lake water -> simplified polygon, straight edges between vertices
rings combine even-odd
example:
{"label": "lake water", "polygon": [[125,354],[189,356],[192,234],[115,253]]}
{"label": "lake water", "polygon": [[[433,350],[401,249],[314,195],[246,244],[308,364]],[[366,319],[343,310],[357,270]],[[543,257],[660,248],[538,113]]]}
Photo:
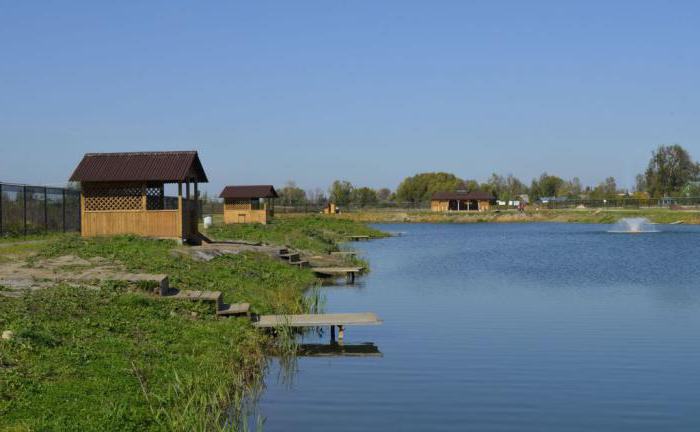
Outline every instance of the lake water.
{"label": "lake water", "polygon": [[[325,288],[327,312],[375,312],[385,321],[382,326],[346,328],[345,346],[373,341],[382,357],[299,357],[295,375],[283,374],[274,360],[258,408],[267,431],[700,431],[700,267],[698,261],[700,226],[659,226],[662,232],[645,234],[610,234],[605,225],[544,224],[421,225],[377,225],[382,230],[405,232],[404,236],[353,244],[369,261],[373,271],[353,287],[340,286]],[[304,342],[329,342],[327,336],[305,335]]]}

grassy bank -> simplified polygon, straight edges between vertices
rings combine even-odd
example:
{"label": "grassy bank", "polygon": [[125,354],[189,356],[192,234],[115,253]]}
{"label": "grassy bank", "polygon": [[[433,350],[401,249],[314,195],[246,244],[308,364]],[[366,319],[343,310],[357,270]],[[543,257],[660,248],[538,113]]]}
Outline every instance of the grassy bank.
{"label": "grassy bank", "polygon": [[[230,408],[258,384],[264,368],[264,348],[270,339],[253,329],[247,319],[216,319],[211,306],[189,302],[160,299],[137,287],[116,283],[104,283],[97,289],[80,286],[58,285],[13,299],[0,297],[0,331],[11,330],[15,334],[11,340],[0,340],[0,430],[216,430],[225,425]],[[116,263],[131,272],[164,273],[170,276],[172,286],[182,289],[223,291],[225,302],[248,301],[257,313],[298,313],[308,309],[303,291],[316,282],[313,274],[257,253],[220,256],[208,262],[195,261],[173,242],[126,237],[84,240],[74,235],[63,235],[18,246],[21,242],[0,249],[0,258],[7,260],[24,260],[28,266],[41,266],[44,261],[69,254],[88,260],[100,257],[105,262]],[[257,234],[272,243],[282,238],[313,249],[338,247],[335,242],[347,233],[369,232],[362,224],[343,221],[324,226],[311,217],[269,226],[266,235],[255,229],[239,238],[249,239]]]}
{"label": "grassy bank", "polygon": [[333,217],[345,220],[368,223],[476,223],[491,222],[495,223],[542,222],[595,223],[613,223],[621,218],[630,217],[645,217],[656,223],[664,223],[681,222],[687,224],[700,224],[700,211],[688,210],[654,209],[583,209],[545,210],[531,210],[521,213],[514,210],[463,213],[440,213],[423,210],[389,211],[375,210],[347,212]]}
{"label": "grassy bank", "polygon": [[366,235],[372,237],[383,237],[387,234],[355,221],[340,218],[315,215],[281,215],[268,225],[237,224],[229,225],[218,225],[208,230],[207,234],[216,239],[238,239],[284,245],[312,253],[326,253],[338,250],[338,243],[347,241],[349,235]]}

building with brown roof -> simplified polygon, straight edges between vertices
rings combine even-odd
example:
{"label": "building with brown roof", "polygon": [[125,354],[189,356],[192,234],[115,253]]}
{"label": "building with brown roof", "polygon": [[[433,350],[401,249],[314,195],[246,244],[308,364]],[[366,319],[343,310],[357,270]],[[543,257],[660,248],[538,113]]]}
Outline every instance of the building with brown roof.
{"label": "building with brown roof", "polygon": [[[152,237],[177,239],[185,241],[199,241],[198,225],[199,219],[198,184],[209,182],[196,151],[164,151],[160,152],[86,153],[69,180],[81,183],[81,232],[84,237],[130,234]],[[166,197],[164,191],[164,184],[178,184],[178,197]]]}
{"label": "building with brown roof", "polygon": [[433,195],[431,201],[431,210],[440,212],[455,211],[487,211],[495,201],[495,197],[491,193],[485,192],[469,192],[461,191],[459,192],[438,192]]}
{"label": "building with brown roof", "polygon": [[256,223],[267,224],[274,215],[274,209],[275,199],[279,197],[272,185],[245,185],[241,186],[226,186],[219,196],[224,199],[224,223],[230,224],[237,223]]}

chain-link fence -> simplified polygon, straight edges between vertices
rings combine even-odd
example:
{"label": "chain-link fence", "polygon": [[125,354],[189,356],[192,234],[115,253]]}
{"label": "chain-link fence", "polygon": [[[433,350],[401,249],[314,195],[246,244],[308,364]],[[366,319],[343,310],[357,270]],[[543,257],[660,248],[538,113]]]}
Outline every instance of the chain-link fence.
{"label": "chain-link fence", "polygon": [[22,235],[46,232],[57,232],[80,231],[80,191],[69,189],[0,183],[0,235],[4,236],[15,235]]}
{"label": "chain-link fence", "polygon": [[590,199],[583,200],[569,199],[563,200],[561,199],[553,200],[543,203],[537,204],[543,207],[553,209],[576,208],[654,208],[695,207],[700,206],[700,197],[665,197],[663,198],[624,198]]}

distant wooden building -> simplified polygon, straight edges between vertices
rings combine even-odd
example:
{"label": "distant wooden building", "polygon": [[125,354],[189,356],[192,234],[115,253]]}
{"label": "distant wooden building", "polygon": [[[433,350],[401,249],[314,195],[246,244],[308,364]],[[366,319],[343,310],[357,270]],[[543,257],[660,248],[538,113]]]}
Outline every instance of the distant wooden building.
{"label": "distant wooden building", "polygon": [[[198,224],[199,218],[198,183],[209,182],[196,151],[166,151],[162,152],[86,153],[69,180],[81,183],[81,234],[85,237],[131,234],[150,237],[171,238],[187,241],[199,241]],[[178,184],[178,197],[165,197],[164,184]]]}
{"label": "distant wooden building", "polygon": [[224,223],[230,224],[237,223],[256,223],[267,224],[274,215],[274,211],[275,199],[279,197],[272,185],[247,185],[243,186],[226,186],[219,196],[224,199]]}
{"label": "distant wooden building", "polygon": [[326,214],[337,214],[339,211],[335,203],[328,203],[323,209],[323,213]]}
{"label": "distant wooden building", "polygon": [[495,197],[491,194],[487,192],[439,192],[434,194],[431,200],[431,210],[440,212],[455,211],[484,211],[489,210],[491,205],[495,202]]}

